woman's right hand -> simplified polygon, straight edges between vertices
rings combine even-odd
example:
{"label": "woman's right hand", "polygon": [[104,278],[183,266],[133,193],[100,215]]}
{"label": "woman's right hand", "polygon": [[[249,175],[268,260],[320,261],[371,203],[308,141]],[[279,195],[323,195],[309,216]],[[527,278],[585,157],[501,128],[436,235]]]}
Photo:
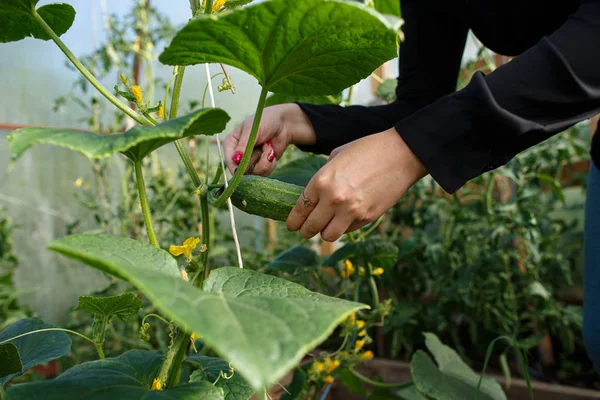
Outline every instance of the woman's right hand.
{"label": "woman's right hand", "polygon": [[[274,170],[277,161],[283,154],[289,144],[307,145],[314,144],[316,140],[315,132],[307,116],[297,104],[282,104],[265,108],[263,112],[257,135],[255,147],[262,146],[263,153],[252,174],[267,176]],[[246,119],[232,131],[228,135],[224,142],[225,159],[230,172],[234,173],[244,153],[250,133],[254,117],[254,115]]]}

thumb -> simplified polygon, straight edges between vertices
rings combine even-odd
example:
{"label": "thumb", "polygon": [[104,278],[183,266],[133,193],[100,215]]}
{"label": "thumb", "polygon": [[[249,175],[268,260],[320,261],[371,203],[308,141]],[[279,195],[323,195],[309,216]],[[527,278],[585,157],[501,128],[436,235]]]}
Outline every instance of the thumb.
{"label": "thumb", "polygon": [[345,150],[348,146],[349,145],[348,143],[334,149],[330,154],[328,160],[329,161],[330,161],[335,157]]}

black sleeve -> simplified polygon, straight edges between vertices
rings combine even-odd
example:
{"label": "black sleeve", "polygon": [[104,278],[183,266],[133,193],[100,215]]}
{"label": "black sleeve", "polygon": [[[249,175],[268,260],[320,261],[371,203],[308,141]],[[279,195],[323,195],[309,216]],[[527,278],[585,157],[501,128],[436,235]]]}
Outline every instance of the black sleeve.
{"label": "black sleeve", "polygon": [[522,54],[488,75],[477,73],[465,89],[443,97],[397,123],[395,127],[435,180],[448,192],[454,192],[470,179],[506,163],[517,153],[558,133],[578,122],[597,114],[600,110],[600,0],[583,0],[577,11],[556,31]]}
{"label": "black sleeve", "polygon": [[[457,12],[456,7],[441,7],[439,3],[426,0],[402,0],[401,5],[405,23],[403,30],[406,40],[400,45],[398,86],[396,91],[398,100],[388,105],[370,107],[356,106],[344,107],[333,105],[316,105],[298,104],[308,116],[316,133],[316,144],[309,146],[299,146],[302,150],[317,153],[328,154],[337,147],[364,136],[384,131],[392,127],[397,122],[439,98],[454,91],[468,30],[465,24],[461,22],[460,15],[451,15]],[[439,46],[439,39],[444,37],[444,46]]]}

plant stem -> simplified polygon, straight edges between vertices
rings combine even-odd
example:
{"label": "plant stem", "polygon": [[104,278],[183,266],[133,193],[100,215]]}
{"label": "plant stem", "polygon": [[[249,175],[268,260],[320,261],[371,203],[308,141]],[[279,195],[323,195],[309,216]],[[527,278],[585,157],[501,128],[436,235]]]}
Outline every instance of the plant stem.
{"label": "plant stem", "polygon": [[343,103],[344,106],[348,106],[352,104],[352,101],[353,93],[355,85],[352,85],[348,90],[347,97],[345,101]]}
{"label": "plant stem", "polygon": [[251,131],[245,151],[242,159],[235,174],[226,190],[214,201],[213,206],[218,208],[224,205],[233,192],[237,187],[244,173],[249,162],[256,139],[261,118],[265,104],[268,90],[263,87],[261,91]]}
{"label": "plant stem", "polygon": [[401,388],[410,386],[413,384],[412,381],[401,382],[395,383],[387,383],[375,381],[368,378],[364,376],[354,369],[355,368],[350,367],[349,370],[356,378],[365,383],[371,386],[379,388]]}
{"label": "plant stem", "polygon": [[143,325],[148,318],[153,317],[160,320],[161,321],[167,325],[170,326],[173,324],[162,317],[158,315],[153,313],[149,313],[143,318],[141,324]]}
{"label": "plant stem", "polygon": [[183,80],[185,71],[185,66],[176,66],[177,74],[175,80],[171,102],[169,114],[169,119],[176,118],[178,111],[180,97],[182,85]]}
{"label": "plant stem", "polygon": [[206,0],[206,2],[204,12],[205,14],[209,14],[210,15],[212,13],[213,3],[215,1],[211,0]]}
{"label": "plant stem", "polygon": [[359,241],[363,240],[378,227],[383,220],[383,215],[382,215],[368,227],[366,231],[360,233],[358,239]]}
{"label": "plant stem", "polygon": [[102,329],[100,334],[98,338],[94,338],[96,339],[96,348],[100,359],[104,359],[105,357],[103,350],[103,345],[105,337],[107,322],[108,324],[108,317],[105,316],[102,321]]}
{"label": "plant stem", "polygon": [[45,329],[41,329],[28,332],[9,338],[1,342],[0,341],[0,345],[16,339],[33,334],[42,332],[51,331],[62,331],[76,335],[88,341],[93,344],[95,344],[95,341],[91,338],[87,337],[87,336],[75,331],[67,329],[61,328],[43,328]]}
{"label": "plant stem", "polygon": [[201,245],[204,250],[201,254],[201,261],[204,266],[205,270],[205,276],[209,270],[207,265],[210,247],[210,232],[209,211],[208,198],[207,193],[200,195],[201,220],[202,224],[202,228]]}
{"label": "plant stem", "polygon": [[140,202],[141,207],[149,241],[154,247],[159,247],[159,245],[154,229],[152,221],[151,213],[148,201],[146,196],[146,192],[142,169],[142,165],[141,161],[135,161],[134,165],[137,185]]}
{"label": "plant stem", "polygon": [[32,10],[33,16],[41,27],[55,43],[69,60],[90,83],[108,100],[114,105],[130,117],[140,124],[149,126],[152,125],[147,119],[123,103],[115,96],[107,90],[75,56],[52,29],[37,12],[36,10]]}
{"label": "plant stem", "polygon": [[195,189],[199,189],[203,184],[188,153],[184,147],[180,139],[174,142],[176,148],[184,165],[193,184]]}
{"label": "plant stem", "polygon": [[[205,136],[205,168],[206,166],[205,178],[207,183],[209,182],[210,170],[210,141],[209,136]],[[218,164],[217,167],[217,174],[221,171],[218,167]],[[217,182],[212,182],[215,183]]]}
{"label": "plant stem", "polygon": [[201,6],[200,5],[200,0],[190,0],[190,7],[192,12],[192,16],[195,17],[197,13]]}
{"label": "plant stem", "polygon": [[176,387],[179,383],[182,364],[191,335],[180,329],[176,334],[172,344],[167,353],[159,374],[159,378],[167,388]]}
{"label": "plant stem", "polygon": [[372,296],[373,306],[376,307],[379,303],[379,294],[377,286],[375,280],[372,275],[369,278],[369,285],[371,292]]}
{"label": "plant stem", "polygon": [[[183,162],[195,188],[202,186],[202,181],[199,176],[188,153],[185,149],[181,139],[174,142],[176,148]],[[184,76],[185,68],[184,66],[176,66],[177,74],[175,80],[171,102],[171,105],[169,113],[169,119],[176,118],[178,111],[179,104],[182,85]]]}

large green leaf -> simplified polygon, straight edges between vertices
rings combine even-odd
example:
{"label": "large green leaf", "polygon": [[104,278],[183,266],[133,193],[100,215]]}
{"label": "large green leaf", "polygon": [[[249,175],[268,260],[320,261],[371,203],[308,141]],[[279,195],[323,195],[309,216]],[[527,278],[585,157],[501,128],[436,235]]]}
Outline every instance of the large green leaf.
{"label": "large green leaf", "polygon": [[320,263],[319,255],[313,250],[300,245],[291,248],[287,249],[280,253],[268,264],[267,269],[269,271],[282,271],[291,273],[303,269],[317,269]]}
{"label": "large green leaf", "polygon": [[50,245],[51,249],[84,262],[96,268],[129,281],[143,292],[159,310],[189,332],[196,332],[220,355],[234,364],[236,370],[257,390],[273,383],[280,378],[300,360],[304,354],[327,338],[336,326],[351,313],[368,306],[314,293],[299,285],[282,279],[248,270],[235,268],[223,268],[212,271],[204,286],[204,291],[196,288],[180,278],[176,263],[166,251],[131,239],[106,235],[76,235],[53,241]]}
{"label": "large green leaf", "polygon": [[75,310],[84,310],[103,317],[109,318],[114,315],[123,321],[136,314],[142,306],[142,300],[134,293],[126,293],[116,296],[101,297],[89,296],[80,296],[78,306]]}
{"label": "large green leaf", "polygon": [[397,17],[401,17],[400,0],[373,0],[375,9],[382,14],[386,14],[393,15]]}
{"label": "large green leaf", "polygon": [[410,387],[397,391],[397,395],[400,399],[405,400],[427,400],[427,398],[422,394],[418,390],[414,385],[411,385]]}
{"label": "large green leaf", "polygon": [[341,94],[335,95],[304,96],[295,96],[278,93],[276,93],[267,97],[266,101],[265,106],[271,106],[280,104],[295,103],[303,103],[320,105],[323,104],[340,104],[342,99],[341,98]]}
{"label": "large green leaf", "polygon": [[38,39],[49,40],[50,38],[40,26],[34,17],[34,12],[37,12],[59,37],[63,34],[71,27],[75,17],[75,10],[69,4],[61,3],[54,3],[43,6],[36,10],[34,9],[39,0],[0,0],[0,42],[9,42],[18,41],[31,36]]}
{"label": "large green leaf", "polygon": [[0,378],[4,377],[8,375],[19,373],[23,368],[22,361],[20,357],[19,352],[17,348],[14,344],[10,343],[0,344]]}
{"label": "large green leaf", "polygon": [[248,4],[252,2],[254,0],[227,0],[224,5],[225,8],[229,10],[236,8],[241,7]]}
{"label": "large green leaf", "polygon": [[64,356],[70,351],[71,341],[65,332],[59,331],[47,331],[35,333],[11,340],[10,339],[25,333],[42,329],[55,328],[54,325],[48,324],[37,318],[26,318],[18,321],[7,328],[0,333],[0,343],[12,343],[17,347],[22,361],[23,367],[20,371],[0,378],[0,387],[13,378],[21,375],[31,368],[39,364]]}
{"label": "large green leaf", "polygon": [[338,0],[272,0],[253,5],[214,17],[210,16],[196,18],[180,31],[159,58],[162,63],[170,65],[190,65],[210,62],[227,64],[240,69],[256,77],[262,86],[272,92],[300,95],[336,94],[371,74],[374,69],[397,55],[397,30],[379,14],[362,5]]}
{"label": "large green leaf", "polygon": [[[248,400],[255,392],[241,376],[234,371],[233,376],[230,370],[228,362],[220,358],[203,356],[196,354],[192,354],[185,360],[200,369],[194,371],[190,377],[190,382],[201,381],[207,381],[211,383],[216,382],[215,386],[220,387],[223,391],[225,400]],[[219,377],[222,372],[225,376]]]}
{"label": "large green leaf", "polygon": [[122,400],[195,400],[199,399],[216,400],[224,400],[223,394],[221,389],[206,382],[197,382],[166,389],[162,391],[151,391],[153,380],[157,375],[164,358],[161,353],[139,350],[131,350],[115,358],[88,362],[73,367],[51,381],[42,381],[12,386],[6,393],[6,400],[38,400],[42,394],[44,400],[82,399],[91,400],[117,399]]}
{"label": "large green leaf", "polygon": [[[416,387],[423,395],[442,400],[461,400],[475,398],[475,395],[479,377],[460,357],[454,350],[443,344],[434,334],[425,333],[427,348],[433,355],[437,363],[437,366],[425,352],[420,350],[415,353],[411,361],[411,374]],[[506,400],[506,396],[496,380],[485,378],[480,389],[479,400]]]}
{"label": "large green leaf", "polygon": [[212,108],[200,110],[186,116],[170,120],[153,127],[137,126],[125,132],[106,135],[83,131],[52,128],[25,128],[14,131],[8,138],[10,142],[11,158],[13,162],[17,159],[30,147],[39,144],[50,144],[71,149],[81,153],[92,159],[98,159],[108,157],[118,152],[123,153],[133,161],[141,160],[157,148],[181,138],[200,134],[207,135],[215,134],[224,130],[230,118],[224,110]]}
{"label": "large green leaf", "polygon": [[314,174],[322,167],[326,164],[328,158],[312,154],[307,155],[307,156],[297,159],[277,168],[269,177],[275,179],[285,182],[301,186],[306,186]]}
{"label": "large green leaf", "polygon": [[388,268],[394,265],[398,255],[398,247],[390,241],[382,238],[371,238],[362,242],[348,243],[336,251],[323,262],[323,266],[333,266],[346,259],[360,258],[363,262],[370,262],[375,267],[379,267]]}

